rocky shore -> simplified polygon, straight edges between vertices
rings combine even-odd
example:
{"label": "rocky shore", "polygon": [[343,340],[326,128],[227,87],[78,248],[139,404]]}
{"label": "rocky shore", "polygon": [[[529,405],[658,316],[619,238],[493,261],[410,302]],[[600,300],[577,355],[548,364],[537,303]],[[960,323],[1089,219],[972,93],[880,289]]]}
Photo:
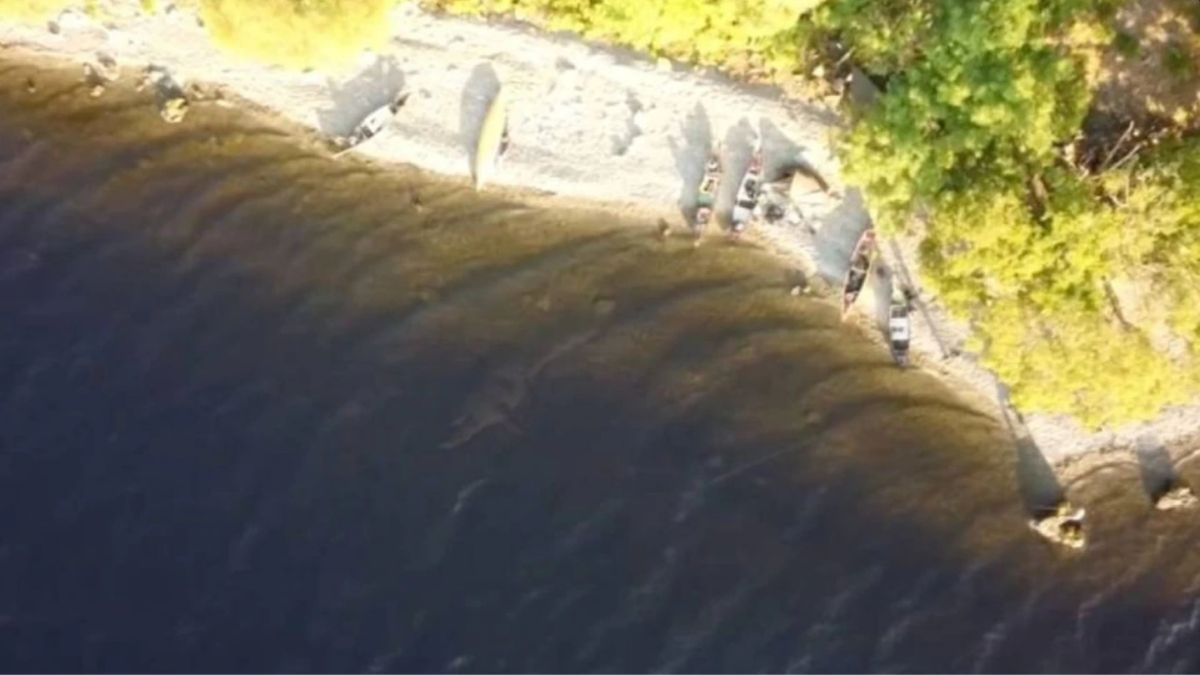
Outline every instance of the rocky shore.
{"label": "rocky shore", "polygon": [[[357,66],[343,73],[296,72],[240,60],[223,53],[210,41],[195,13],[166,3],[155,14],[144,14],[137,0],[107,0],[93,16],[69,9],[48,25],[0,24],[0,43],[8,53],[74,59],[93,96],[102,96],[105,82],[122,76],[142,78],[159,93],[159,112],[165,121],[185,123],[189,94],[227,105],[240,100],[331,137],[346,136],[367,114],[409,90],[408,103],[389,127],[353,152],[375,160],[410,164],[435,173],[468,180],[475,137],[489,102],[502,81],[508,98],[512,144],[502,172],[492,180],[499,188],[603,202],[611,208],[643,213],[680,231],[693,206],[710,148],[720,143],[725,173],[716,205],[718,219],[726,218],[755,143],[762,142],[767,179],[789,166],[804,165],[828,182],[830,190],[810,192],[798,205],[805,224],[758,227],[749,240],[774,250],[817,292],[837,290],[855,241],[869,222],[860,192],[842,183],[829,140],[840,124],[834,100],[807,102],[787,99],[777,90],[735,82],[714,74],[512,24],[497,24],[431,15],[408,3],[392,12],[392,41],[377,53],[364,53]],[[917,292],[913,317],[915,364],[941,374],[971,402],[1002,417],[1008,410],[1004,387],[964,347],[968,329],[950,318],[921,284],[915,241],[900,239],[883,244],[886,275],[877,278],[861,298],[857,326],[882,341],[891,282],[899,280]],[[1093,433],[1063,415],[1018,414],[1024,433],[1058,469],[1065,485],[1110,461],[1134,461],[1139,444],[1160,447],[1175,463],[1191,457],[1200,420],[1200,404],[1169,410],[1153,422]]]}

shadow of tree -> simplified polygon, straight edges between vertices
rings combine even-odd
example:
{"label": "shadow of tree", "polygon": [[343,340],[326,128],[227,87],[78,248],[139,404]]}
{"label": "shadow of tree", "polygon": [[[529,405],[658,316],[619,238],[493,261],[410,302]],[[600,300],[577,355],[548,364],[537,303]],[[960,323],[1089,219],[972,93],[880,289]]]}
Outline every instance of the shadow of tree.
{"label": "shadow of tree", "polygon": [[997,397],[1002,416],[1013,440],[1016,453],[1016,477],[1023,504],[1030,517],[1041,517],[1053,511],[1055,507],[1065,499],[1065,491],[1052,467],[1030,435],[1019,412],[1012,406],[1007,388],[1001,383],[997,383]]}
{"label": "shadow of tree", "polygon": [[317,113],[319,129],[326,134],[337,136],[346,136],[371,112],[393,101],[404,88],[405,76],[395,58],[390,56],[377,58],[370,65],[342,83],[327,80],[332,106]]}
{"label": "shadow of tree", "polygon": [[482,123],[492,101],[500,91],[501,83],[493,66],[486,62],[475,65],[462,91],[460,107],[459,132],[469,170],[471,170],[471,162],[480,137]]}
{"label": "shadow of tree", "polygon": [[682,216],[685,222],[690,222],[694,214],[699,184],[703,178],[705,165],[712,150],[712,131],[710,119],[702,103],[697,103],[692,112],[680,127],[682,143],[673,136],[668,139],[676,169],[681,179],[681,186],[678,204]]}
{"label": "shadow of tree", "polygon": [[890,341],[889,326],[890,305],[894,286],[894,270],[880,256],[876,262],[870,283],[872,291],[874,306],[874,316],[877,329],[886,341]]}

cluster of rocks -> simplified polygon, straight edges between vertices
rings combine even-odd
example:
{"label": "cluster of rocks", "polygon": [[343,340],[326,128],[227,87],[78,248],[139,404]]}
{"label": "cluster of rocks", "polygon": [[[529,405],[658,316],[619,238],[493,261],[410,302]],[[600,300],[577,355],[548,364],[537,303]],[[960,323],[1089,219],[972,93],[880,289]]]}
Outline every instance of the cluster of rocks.
{"label": "cluster of rocks", "polygon": [[1166,511],[1195,508],[1200,503],[1191,488],[1182,482],[1176,481],[1167,487],[1157,498],[1154,502],[1155,509]]}
{"label": "cluster of rocks", "polygon": [[137,88],[139,92],[148,87],[153,88],[160,116],[165,122],[173,124],[182,122],[189,109],[189,100],[183,89],[165,68],[154,66],[148,66],[144,72],[143,78]]}
{"label": "cluster of rocks", "polygon": [[1030,527],[1041,536],[1053,542],[1073,549],[1080,550],[1086,546],[1086,539],[1084,525],[1085,510],[1074,506],[1065,499],[1052,508],[1038,515],[1030,521]]}
{"label": "cluster of rocks", "polygon": [[[147,66],[136,88],[140,92],[148,88],[153,90],[156,100],[156,107],[161,118],[167,123],[176,124],[183,121],[190,107],[190,98],[165,68],[154,66]],[[116,60],[105,54],[98,54],[95,60],[84,64],[82,78],[91,97],[98,98],[104,95],[110,85],[120,79],[121,72]],[[32,94],[37,92],[37,82],[32,78],[27,78],[25,89],[28,93]]]}

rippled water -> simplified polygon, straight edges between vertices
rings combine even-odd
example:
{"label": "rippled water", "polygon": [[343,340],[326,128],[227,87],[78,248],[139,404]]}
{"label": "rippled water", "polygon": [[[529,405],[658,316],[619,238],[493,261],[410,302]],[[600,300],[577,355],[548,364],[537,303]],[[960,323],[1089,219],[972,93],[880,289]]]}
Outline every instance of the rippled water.
{"label": "rippled water", "polygon": [[466,185],[329,157],[317,144],[264,121],[215,107],[196,109],[183,126],[161,124],[143,94],[114,90],[94,101],[71,74],[37,71],[38,90],[23,91],[29,69],[9,63],[0,77],[0,665],[6,669],[85,670],[1196,670],[1200,616],[1196,514],[1153,514],[1131,468],[1071,488],[1072,498],[1090,508],[1092,546],[1083,555],[1065,555],[1027,530],[1023,482],[1038,462],[1017,451],[1005,426],[958,401],[935,377],[894,369],[881,346],[842,326],[833,305],[790,297],[787,270],[758,251],[651,237],[652,225],[575,209],[532,208],[515,198],[473,194]]}

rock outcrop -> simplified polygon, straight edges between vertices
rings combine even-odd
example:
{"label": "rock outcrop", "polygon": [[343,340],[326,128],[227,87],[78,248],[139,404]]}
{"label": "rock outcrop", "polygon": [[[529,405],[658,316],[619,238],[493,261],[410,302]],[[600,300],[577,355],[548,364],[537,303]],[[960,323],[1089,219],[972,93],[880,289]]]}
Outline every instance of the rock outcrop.
{"label": "rock outcrop", "polygon": [[1070,548],[1079,550],[1084,548],[1087,543],[1083,526],[1085,513],[1084,509],[1075,507],[1064,499],[1054,508],[1030,521],[1030,527],[1043,537],[1053,542]]}
{"label": "rock outcrop", "polygon": [[1186,485],[1180,483],[1176,483],[1163,492],[1155,501],[1154,505],[1156,509],[1165,511],[1174,510],[1195,508],[1200,501],[1197,498],[1191,488]]}

